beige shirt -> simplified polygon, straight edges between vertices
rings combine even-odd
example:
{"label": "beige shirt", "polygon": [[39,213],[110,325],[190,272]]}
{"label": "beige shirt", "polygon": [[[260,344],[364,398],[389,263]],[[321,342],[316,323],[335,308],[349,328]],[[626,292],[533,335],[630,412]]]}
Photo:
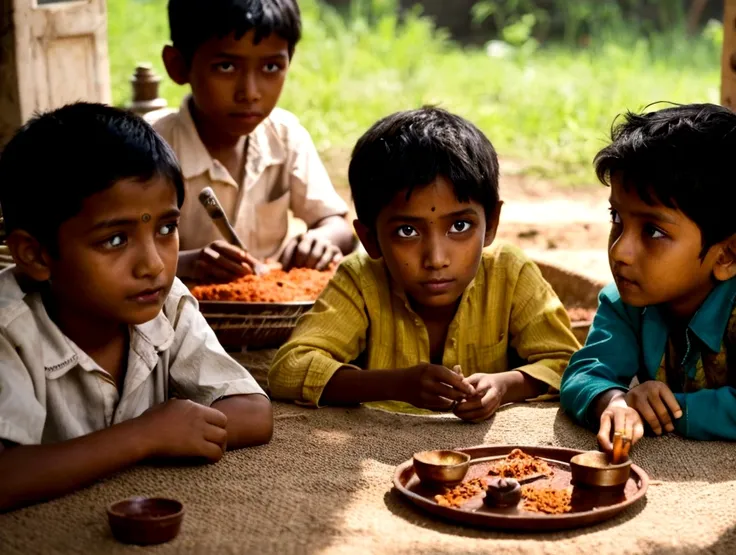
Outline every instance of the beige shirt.
{"label": "beige shirt", "polygon": [[49,318],[39,293],[25,294],[17,282],[12,267],[0,272],[0,439],[24,445],[53,443],[78,437],[136,417],[151,407],[174,397],[185,398],[207,406],[223,397],[240,394],[265,394],[253,377],[224,351],[211,329],[198,310],[197,302],[180,281],[176,280],[162,310],[156,318],[144,324],[131,327],[128,366],[122,392],[118,390],[112,377],[70,340]]}
{"label": "beige shirt", "polygon": [[199,136],[189,110],[189,97],[186,97],[178,111],[164,116],[153,123],[154,127],[172,147],[180,161],[186,185],[186,194],[179,231],[181,250],[201,248],[222,237],[199,202],[198,195],[204,187],[212,187],[237,233],[251,253],[258,258],[274,256],[289,237],[289,210],[310,227],[328,216],[348,214],[348,207],[335,190],[309,134],[294,115],[277,107],[250,135],[243,184],[237,183],[224,166],[210,155]]}

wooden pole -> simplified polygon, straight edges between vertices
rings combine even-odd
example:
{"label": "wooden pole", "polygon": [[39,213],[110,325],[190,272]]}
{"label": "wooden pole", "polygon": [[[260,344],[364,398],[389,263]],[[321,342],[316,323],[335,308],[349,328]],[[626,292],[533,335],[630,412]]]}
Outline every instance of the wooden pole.
{"label": "wooden pole", "polygon": [[721,67],[722,69],[721,92],[721,104],[733,110],[736,110],[736,0],[724,0],[724,17],[723,21],[724,31],[724,36]]}

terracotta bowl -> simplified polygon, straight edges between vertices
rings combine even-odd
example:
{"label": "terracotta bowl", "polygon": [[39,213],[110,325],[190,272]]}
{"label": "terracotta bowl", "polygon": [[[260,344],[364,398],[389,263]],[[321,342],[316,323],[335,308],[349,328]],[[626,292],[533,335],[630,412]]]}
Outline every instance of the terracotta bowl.
{"label": "terracotta bowl", "polygon": [[433,451],[425,451],[414,454],[413,459],[414,469],[418,477],[423,483],[431,485],[440,485],[450,487],[461,483],[468,470],[471,456],[462,452],[447,450],[435,450]]}
{"label": "terracotta bowl", "polygon": [[630,476],[631,459],[616,465],[610,463],[607,455],[598,451],[590,451],[575,456],[570,460],[570,464],[573,484],[582,486],[610,488],[624,486]]}
{"label": "terracotta bowl", "polygon": [[185,511],[181,502],[172,499],[135,497],[111,504],[107,509],[109,522],[113,536],[120,542],[130,544],[147,545],[163,543],[171,540],[177,536],[180,530]]}

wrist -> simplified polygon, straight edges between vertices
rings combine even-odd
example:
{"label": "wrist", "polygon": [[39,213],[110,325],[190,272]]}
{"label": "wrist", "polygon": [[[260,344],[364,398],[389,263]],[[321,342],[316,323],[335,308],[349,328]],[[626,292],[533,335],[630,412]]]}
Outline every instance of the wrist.
{"label": "wrist", "polygon": [[144,413],[136,418],[126,421],[120,425],[129,427],[126,431],[129,436],[132,440],[133,448],[136,452],[136,459],[143,460],[157,456],[157,451],[156,434],[151,432],[151,426],[149,426],[147,415]]}

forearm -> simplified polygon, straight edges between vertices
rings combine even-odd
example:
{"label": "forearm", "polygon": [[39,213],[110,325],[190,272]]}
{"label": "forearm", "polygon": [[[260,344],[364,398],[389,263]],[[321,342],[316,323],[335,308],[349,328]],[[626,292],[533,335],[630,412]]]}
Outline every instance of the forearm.
{"label": "forearm", "polygon": [[270,441],[273,431],[273,410],[270,400],[262,394],[251,394],[249,395],[236,395],[224,398],[212,404],[212,407],[218,410],[227,416],[227,443],[228,449],[233,450],[245,447],[265,444]]}
{"label": "forearm", "polygon": [[328,240],[339,248],[344,254],[348,254],[354,250],[355,242],[355,238],[351,227],[344,216],[335,215],[324,218],[311,227],[310,231]]}
{"label": "forearm", "polygon": [[345,367],[335,373],[324,388],[320,401],[323,405],[351,405],[368,402],[391,400],[404,401],[402,382],[404,377],[404,370],[361,370],[353,368]]}
{"label": "forearm", "polygon": [[549,386],[545,383],[532,377],[529,375],[517,370],[504,372],[499,375],[504,384],[504,394],[502,398],[502,404],[522,401],[536,397],[542,394]]}
{"label": "forearm", "polygon": [[130,420],[103,430],[71,440],[49,445],[19,446],[7,447],[0,451],[0,512],[54,498],[76,490],[145,459],[150,453],[145,434],[136,420]]}

